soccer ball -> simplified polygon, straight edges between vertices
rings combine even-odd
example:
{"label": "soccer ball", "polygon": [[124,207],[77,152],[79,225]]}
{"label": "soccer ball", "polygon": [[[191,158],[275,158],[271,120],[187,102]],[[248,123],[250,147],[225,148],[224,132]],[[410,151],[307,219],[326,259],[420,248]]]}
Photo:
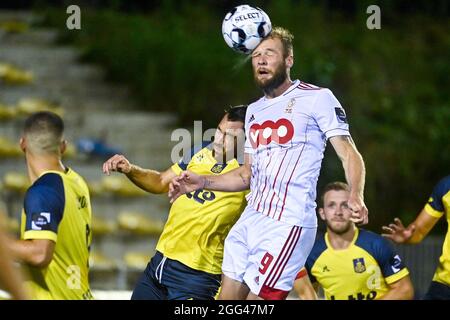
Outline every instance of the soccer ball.
{"label": "soccer ball", "polygon": [[255,8],[248,5],[241,5],[234,8],[226,14],[222,24],[222,33],[225,41],[229,47],[240,53],[249,54],[252,50],[256,48],[263,38],[267,36],[271,32],[272,28],[271,22],[267,14],[259,8]]}

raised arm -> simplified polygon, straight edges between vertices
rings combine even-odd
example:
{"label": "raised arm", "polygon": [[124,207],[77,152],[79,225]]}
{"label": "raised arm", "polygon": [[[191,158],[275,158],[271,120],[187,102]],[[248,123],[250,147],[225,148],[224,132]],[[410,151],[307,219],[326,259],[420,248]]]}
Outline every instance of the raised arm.
{"label": "raised arm", "polygon": [[198,175],[188,171],[183,172],[172,180],[169,187],[169,197],[171,202],[175,201],[180,195],[200,189],[205,189],[219,191],[228,191],[226,192],[240,191],[248,189],[250,185],[251,171],[251,160],[250,155],[245,154],[245,159],[243,165],[227,173],[220,175]]}
{"label": "raised arm", "polygon": [[414,221],[405,228],[402,222],[399,218],[395,218],[393,223],[389,224],[389,226],[383,226],[382,228],[385,233],[381,234],[385,237],[388,238],[397,243],[401,243],[414,244],[420,243],[428,234],[434,226],[440,219],[432,216],[426,212],[425,207],[417,217]]}
{"label": "raised arm", "polygon": [[368,211],[364,201],[365,168],[363,159],[356,147],[350,136],[337,136],[329,138],[337,154],[342,162],[347,182],[350,187],[350,197],[348,201],[349,208],[352,210],[352,221],[359,224],[368,224]]}
{"label": "raised arm", "polygon": [[148,192],[157,194],[166,193],[169,189],[169,184],[172,179],[176,177],[176,173],[170,168],[165,171],[161,172],[149,169],[144,169],[136,165],[130,163],[128,159],[122,155],[115,155],[106,161],[103,165],[103,172],[109,175],[111,171],[116,171],[125,174],[135,185]]}

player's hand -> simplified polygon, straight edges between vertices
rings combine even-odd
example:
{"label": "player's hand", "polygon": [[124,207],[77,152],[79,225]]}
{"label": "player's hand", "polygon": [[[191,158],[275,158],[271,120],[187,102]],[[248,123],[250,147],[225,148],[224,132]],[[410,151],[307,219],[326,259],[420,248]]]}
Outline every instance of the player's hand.
{"label": "player's hand", "polygon": [[103,165],[103,173],[109,175],[110,175],[110,172],[115,171],[120,172],[126,174],[130,172],[132,166],[128,160],[122,155],[120,155],[116,154],[105,162]]}
{"label": "player's hand", "polygon": [[169,190],[168,194],[171,204],[180,196],[184,194],[198,189],[202,189],[205,184],[205,177],[196,174],[189,171],[183,171],[180,175],[172,179],[169,185]]}
{"label": "player's hand", "polygon": [[368,210],[361,196],[359,195],[350,195],[348,202],[349,209],[351,210],[352,214],[350,218],[350,220],[356,224],[360,225],[364,225],[368,223]]}
{"label": "player's hand", "polygon": [[415,226],[416,225],[412,224],[406,228],[405,228],[403,224],[399,218],[395,218],[393,223],[389,224],[389,226],[383,226],[381,229],[387,233],[382,233],[382,237],[383,236],[397,243],[404,243],[408,241],[412,236],[415,230]]}

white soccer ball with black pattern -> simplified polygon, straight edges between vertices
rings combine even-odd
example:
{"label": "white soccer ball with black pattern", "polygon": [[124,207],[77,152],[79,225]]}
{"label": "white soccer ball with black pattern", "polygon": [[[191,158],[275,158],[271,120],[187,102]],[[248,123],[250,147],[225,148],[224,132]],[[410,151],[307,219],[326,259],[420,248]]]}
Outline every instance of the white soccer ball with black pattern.
{"label": "white soccer ball with black pattern", "polygon": [[246,54],[251,53],[266,36],[271,32],[272,28],[271,22],[268,15],[263,10],[247,5],[241,5],[234,8],[226,14],[222,24],[222,32],[224,39],[228,46],[238,52]]}

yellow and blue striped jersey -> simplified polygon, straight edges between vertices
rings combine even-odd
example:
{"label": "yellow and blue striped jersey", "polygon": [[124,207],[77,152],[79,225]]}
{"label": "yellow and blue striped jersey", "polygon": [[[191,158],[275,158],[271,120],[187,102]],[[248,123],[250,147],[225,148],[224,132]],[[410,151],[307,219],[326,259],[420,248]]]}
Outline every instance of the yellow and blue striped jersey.
{"label": "yellow and blue striped jersey", "polygon": [[25,240],[38,239],[50,240],[56,242],[52,260],[48,266],[43,268],[28,266],[29,276],[27,283],[30,289],[33,299],[60,299],[92,299],[88,279],[88,268],[89,248],[92,236],[90,231],[91,219],[91,205],[88,187],[82,178],[74,171],[67,168],[66,172],[50,171],[43,172],[40,176],[27,191],[22,212],[21,239]]}
{"label": "yellow and blue striped jersey", "polygon": [[[180,197],[172,204],[166,224],[155,249],[171,259],[176,260],[193,269],[214,274],[221,274],[221,267],[223,255],[224,240],[231,228],[238,219],[246,204],[245,198],[246,192],[224,192],[205,190],[197,190]],[[205,147],[193,155],[188,163],[174,164],[171,168],[176,174],[180,174],[183,170],[188,170],[200,175],[223,174],[239,167],[238,161],[234,159],[225,164],[218,163],[213,156],[212,152],[209,148]]]}
{"label": "yellow and blue striped jersey", "polygon": [[352,242],[347,249],[336,250],[330,245],[327,233],[317,239],[306,263],[306,268],[313,283],[317,281],[324,290],[325,298],[331,300],[369,300],[378,299],[384,295],[389,289],[388,285],[401,279],[409,274],[398,255],[394,251],[389,242],[379,235],[362,229],[357,229]]}
{"label": "yellow and blue striped jersey", "polygon": [[439,259],[439,263],[436,271],[434,275],[433,280],[450,286],[450,176],[447,176],[439,181],[435,187],[430,197],[428,202],[425,206],[425,211],[430,215],[436,218],[441,218],[445,213],[448,227],[447,233],[444,241],[442,254]]}

